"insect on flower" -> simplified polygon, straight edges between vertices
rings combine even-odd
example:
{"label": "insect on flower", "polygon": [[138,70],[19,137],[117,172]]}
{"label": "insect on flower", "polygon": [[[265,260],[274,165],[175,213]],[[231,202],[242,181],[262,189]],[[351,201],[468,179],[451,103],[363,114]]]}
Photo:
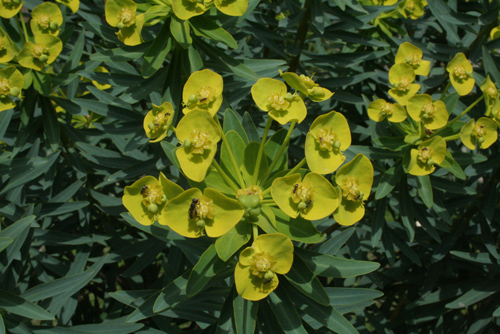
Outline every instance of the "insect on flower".
{"label": "insect on flower", "polygon": [[295,194],[299,185],[298,184],[298,183],[294,185],[294,188],[292,192]]}
{"label": "insect on flower", "polygon": [[190,219],[194,219],[197,214],[196,206],[197,206],[199,200],[197,199],[199,198],[193,198],[193,199],[190,205],[189,212],[188,210]]}
{"label": "insect on flower", "polygon": [[141,189],[140,193],[142,194],[140,195],[144,195],[146,191],[148,188],[147,184],[146,186],[145,184]]}
{"label": "insect on flower", "polygon": [[274,279],[272,278],[267,278],[269,279],[264,279],[263,284],[267,285],[268,284]]}

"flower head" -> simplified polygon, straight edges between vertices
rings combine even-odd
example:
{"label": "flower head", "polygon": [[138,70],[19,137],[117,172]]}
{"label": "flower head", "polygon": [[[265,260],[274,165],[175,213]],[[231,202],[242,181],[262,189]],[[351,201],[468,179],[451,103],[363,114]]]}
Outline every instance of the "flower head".
{"label": "flower head", "polygon": [[463,53],[458,53],[450,62],[445,69],[449,72],[449,77],[452,84],[455,89],[460,96],[466,95],[471,92],[475,84],[475,80],[472,74],[473,70],[472,66]]}
{"label": "flower head", "polygon": [[312,124],[309,132],[306,137],[305,148],[305,156],[309,167],[313,172],[321,174],[328,174],[334,172],[345,160],[343,153],[351,144],[351,135],[348,123],[346,119],[342,114],[333,111],[327,114],[319,116]]}
{"label": "flower head", "polygon": [[302,181],[300,174],[295,174],[285,177],[281,177],[274,180],[271,189],[271,193],[274,200],[281,210],[291,217],[296,218],[299,214],[304,218],[310,220],[317,220],[328,216],[338,207],[338,196],[337,192],[331,183],[321,175],[316,173],[308,173]]}
{"label": "flower head", "polygon": [[169,102],[165,102],[159,106],[153,105],[153,109],[145,116],[143,124],[144,129],[148,138],[153,139],[149,142],[157,142],[161,140],[167,136],[169,128],[172,123],[174,117],[174,113],[173,106]]}
{"label": "flower head", "polygon": [[122,199],[124,205],[138,222],[143,225],[151,225],[158,219],[168,199],[174,198],[183,192],[182,188],[166,178],[161,172],[158,180],[152,176],[145,176],[134,183],[130,186],[125,187],[124,191],[124,195]]}
{"label": "flower head", "polygon": [[57,37],[47,34],[35,35],[35,43],[30,42],[26,42],[23,48],[18,55],[19,64],[24,67],[40,71],[44,70],[46,66],[54,62],[62,50],[63,46],[61,40]]}
{"label": "flower head", "polygon": [[144,23],[144,14],[136,15],[137,5],[133,0],[107,0],[105,7],[105,14],[108,24],[119,29],[117,36],[120,41],[127,45],[137,45],[142,43],[141,33]]}
{"label": "flower head", "polygon": [[320,102],[328,100],[333,94],[332,92],[325,88],[321,87],[311,79],[313,77],[309,77],[302,74],[300,76],[295,73],[291,72],[287,72],[283,73],[280,70],[280,74],[287,83],[289,85],[300,92],[305,96],[309,97],[313,102]]}
{"label": "flower head", "polygon": [[395,59],[395,64],[404,63],[410,65],[413,69],[416,75],[428,76],[430,69],[430,61],[422,60],[423,53],[419,48],[413,45],[408,42],[405,42],[400,45],[397,53]]}
{"label": "flower head", "polygon": [[405,0],[398,4],[398,11],[406,18],[417,19],[421,17],[424,13],[424,9],[427,4],[427,0]]}
{"label": "flower head", "polygon": [[498,89],[495,84],[491,80],[489,74],[480,87],[482,91],[485,98],[486,110],[486,114],[488,115],[491,111],[493,106],[498,99],[500,94],[499,93]]}
{"label": "flower head", "polygon": [[426,128],[432,130],[438,129],[444,127],[447,123],[449,116],[445,105],[443,101],[434,101],[430,95],[424,94],[417,94],[408,101],[407,109],[409,114],[414,120],[418,122],[422,121]]}
{"label": "flower head", "polygon": [[15,58],[16,52],[14,46],[11,41],[8,35],[2,35],[2,33],[0,33],[0,63],[7,63],[13,59]]}
{"label": "flower head", "polygon": [[23,4],[22,0],[0,0],[0,17],[6,18],[7,19],[12,17],[16,15],[21,9]]}
{"label": "flower head", "polygon": [[21,91],[23,87],[24,83],[24,78],[20,71],[12,66],[8,67],[0,70],[0,111],[2,111],[14,108],[17,104],[11,99],[15,97],[21,96]]}
{"label": "flower head", "polygon": [[417,149],[411,149],[410,153],[411,159],[408,166],[408,174],[420,176],[430,174],[436,169],[435,165],[440,164],[444,161],[446,154],[446,141],[441,137],[437,136],[419,144]]}
{"label": "flower head", "polygon": [[172,9],[177,17],[182,20],[187,20],[192,17],[200,15],[215,5],[215,7],[226,15],[235,16],[242,16],[246,12],[248,5],[248,0],[172,0]]}
{"label": "flower head", "polygon": [[354,159],[340,168],[336,174],[335,179],[336,184],[341,188],[341,199],[340,204],[334,213],[334,217],[337,222],[342,225],[352,225],[362,219],[365,213],[364,202],[369,196],[373,182],[374,174],[373,166],[368,158],[362,154],[358,154]]}
{"label": "flower head", "polygon": [[246,248],[240,253],[239,262],[235,269],[235,281],[237,292],[245,299],[255,301],[260,300],[266,297],[277,288],[279,281],[276,274],[287,274],[291,268],[293,261],[293,244],[289,238],[283,234],[277,233],[270,234],[260,235],[256,238],[251,247]]}
{"label": "flower head", "polygon": [[206,110],[214,117],[222,103],[223,81],[222,77],[218,74],[208,69],[203,69],[205,70],[197,71],[191,74],[186,83],[183,90],[183,105],[184,103],[183,113],[186,114],[194,110]]}
{"label": "flower head", "polygon": [[229,198],[225,196],[217,190],[210,188],[206,188],[203,193],[198,188],[191,188],[169,201],[159,219],[159,223],[163,225],[167,225],[173,230],[183,236],[193,238],[199,237],[205,234],[211,237],[218,237],[225,234],[235,226],[241,219],[245,211],[241,204],[237,201]]}
{"label": "flower head", "polygon": [[182,170],[187,177],[192,180],[198,182],[202,182],[205,177],[206,173],[214,158],[217,150],[217,144],[221,138],[220,129],[213,120],[211,115],[208,111],[200,110],[194,110],[183,117],[178,124],[176,132],[177,137],[183,146],[177,149],[176,154]]}
{"label": "flower head", "polygon": [[61,12],[58,6],[52,3],[48,2],[44,2],[33,9],[30,24],[32,31],[34,35],[41,34],[49,34],[55,36],[57,36],[59,32],[59,28],[63,22],[63,17]]}
{"label": "flower head", "polygon": [[405,120],[407,116],[406,110],[400,104],[387,102],[383,99],[379,99],[372,102],[368,107],[368,115],[373,121],[380,122],[387,118],[390,122],[397,123],[401,122]]}
{"label": "flower head", "polygon": [[498,27],[493,28],[490,33],[490,38],[494,40],[495,39],[499,38],[500,36],[500,26],[496,26]]}
{"label": "flower head", "polygon": [[269,112],[270,117],[277,121],[281,124],[285,124],[292,121],[302,122],[305,118],[307,114],[307,109],[301,97],[296,94],[287,93],[286,85],[282,82],[278,80],[269,78],[261,78],[252,86],[251,91],[252,97],[257,106],[262,110]]}
{"label": "flower head", "polygon": [[498,140],[497,124],[489,118],[485,117],[481,117],[475,123],[473,119],[463,126],[460,133],[460,137],[464,145],[473,151],[477,145],[481,149],[485,149],[489,147]]}
{"label": "flower head", "polygon": [[415,73],[412,66],[405,63],[401,63],[393,65],[389,71],[389,80],[393,87],[389,90],[389,94],[400,104],[404,106],[407,104],[408,100],[416,94],[420,88],[420,85],[412,83],[415,79]]}

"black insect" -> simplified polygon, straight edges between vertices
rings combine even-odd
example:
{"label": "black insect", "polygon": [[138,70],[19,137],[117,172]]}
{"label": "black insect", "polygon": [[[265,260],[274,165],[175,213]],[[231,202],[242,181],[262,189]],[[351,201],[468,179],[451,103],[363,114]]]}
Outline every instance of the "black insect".
{"label": "black insect", "polygon": [[200,99],[199,102],[204,102],[208,100],[208,98],[206,97],[204,97]]}
{"label": "black insect", "polygon": [[267,278],[269,279],[265,279],[263,282],[263,284],[267,285],[268,284],[274,279],[271,278]]}
{"label": "black insect", "polygon": [[198,203],[198,198],[193,198],[193,199],[190,205],[189,211],[188,211],[190,219],[194,219],[197,214],[197,210],[196,207]]}
{"label": "black insect", "polygon": [[145,184],[141,189],[141,195],[144,195],[146,191],[148,188],[147,184],[146,186]]}
{"label": "black insect", "polygon": [[292,192],[295,194],[297,190],[299,185],[297,183],[296,185],[295,183],[294,188]]}
{"label": "black insect", "polygon": [[306,205],[306,209],[307,208],[311,205],[312,201],[313,200],[309,200]]}
{"label": "black insect", "polygon": [[356,199],[356,201],[360,199],[361,195],[359,194],[355,196],[354,199],[355,201]]}

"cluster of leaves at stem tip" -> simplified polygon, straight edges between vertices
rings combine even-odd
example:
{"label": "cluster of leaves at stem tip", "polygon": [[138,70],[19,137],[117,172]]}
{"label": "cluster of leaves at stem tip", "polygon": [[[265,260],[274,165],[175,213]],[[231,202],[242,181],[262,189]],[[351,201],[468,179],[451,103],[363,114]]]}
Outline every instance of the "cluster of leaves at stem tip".
{"label": "cluster of leaves at stem tip", "polygon": [[[449,115],[452,110],[448,111],[445,102],[448,90],[452,85],[458,95],[463,96],[469,94],[475,86],[475,80],[473,76],[473,67],[463,53],[459,53],[450,61],[446,67],[449,77],[448,83],[441,93],[438,101],[428,94],[418,94],[421,86],[415,82],[417,76],[428,76],[432,62],[423,59],[423,54],[422,50],[408,42],[404,42],[400,46],[395,57],[395,63],[390,69],[388,75],[389,81],[392,86],[387,93],[394,99],[396,103],[389,102],[381,98],[370,103],[368,107],[368,116],[377,123],[386,120],[393,125],[394,132],[404,137],[404,144],[397,149],[408,147],[403,157],[403,167],[406,172],[413,175],[420,176],[431,174],[439,166],[450,169],[454,162],[452,155],[447,149],[447,142],[460,139],[465,146],[470,149],[486,149],[496,142],[498,137],[497,127],[500,126],[500,102],[498,89],[488,76],[480,86],[482,96],[449,122]],[[479,102],[484,99],[486,105],[484,117],[479,118],[476,122],[473,118],[465,124],[459,120]]]}
{"label": "cluster of leaves at stem tip", "polygon": [[[215,245],[219,257],[225,261],[232,257],[253,237],[252,245],[241,250],[234,272],[236,290],[246,300],[261,300],[278,287],[278,274],[286,274],[293,264],[294,235],[277,226],[276,220],[305,229],[316,230],[311,221],[325,218],[332,214],[336,222],[342,225],[353,225],[365,215],[364,202],[369,196],[373,180],[373,165],[364,155],[359,154],[351,161],[342,165],[346,158],[343,152],[351,145],[351,135],[346,118],[335,110],[318,117],[312,124],[305,140],[305,158],[290,169],[284,158],[295,125],[305,119],[307,112],[304,98],[319,102],[329,99],[333,93],[317,84],[309,77],[289,72],[280,75],[295,91],[290,93],[283,81],[262,77],[251,88],[252,98],[259,109],[268,113],[268,119],[261,142],[252,142],[246,145],[234,130],[225,133],[216,115],[222,103],[223,78],[209,69],[194,72],[188,79],[182,92],[183,116],[175,127],[171,126],[175,111],[169,101],[154,107],[144,118],[144,130],[151,142],[157,142],[174,133],[180,143],[174,155],[180,169],[194,187],[185,190],[160,173],[159,180],[152,176],[144,177],[124,189],[123,204],[140,224],[151,225],[157,221],[160,226],[166,226],[184,237],[193,238],[204,236],[216,238]],[[279,151],[269,165],[265,152],[267,136],[273,121],[289,127]],[[251,227],[240,245],[228,242],[228,238],[234,238],[237,225]],[[221,140],[220,165],[215,157]],[[324,175],[334,173],[332,184]],[[322,241],[320,236],[315,242]],[[307,164],[308,169],[301,168]]]}

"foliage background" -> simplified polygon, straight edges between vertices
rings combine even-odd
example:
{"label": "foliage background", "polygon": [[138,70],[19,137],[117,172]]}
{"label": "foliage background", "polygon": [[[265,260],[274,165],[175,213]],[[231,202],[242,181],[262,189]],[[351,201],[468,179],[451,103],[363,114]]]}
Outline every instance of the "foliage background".
{"label": "foliage background", "polygon": [[[20,108],[0,112],[0,214],[2,218],[0,237],[14,239],[0,254],[0,313],[7,332],[16,333],[161,333],[200,333],[231,332],[231,306],[222,297],[234,292],[217,286],[193,299],[180,296],[186,270],[192,267],[208,244],[206,239],[199,242],[168,238],[168,231],[153,229],[154,237],[132,221],[121,203],[122,189],[144,175],[156,175],[160,171],[186,188],[187,184],[165,154],[161,144],[149,144],[142,127],[142,119],[153,103],[169,100],[178,112],[183,84],[191,72],[209,67],[224,76],[224,104],[263,130],[263,114],[252,103],[248,90],[260,76],[277,77],[279,69],[312,75],[320,85],[336,92],[330,101],[309,106],[307,119],[294,131],[289,159],[296,162],[304,158],[301,146],[310,125],[317,116],[336,109],[347,117],[353,134],[353,146],[346,152],[348,162],[360,151],[370,158],[375,168],[375,182],[364,219],[351,228],[330,227],[331,221],[318,221],[318,229],[327,232],[333,256],[380,262],[381,268],[366,276],[350,278],[321,278],[333,306],[348,319],[360,333],[500,333],[500,300],[498,195],[500,154],[498,142],[486,151],[463,151],[459,141],[451,145],[456,161],[464,168],[465,181],[441,168],[430,177],[432,188],[422,186],[414,176],[387,173],[401,157],[401,152],[381,148],[380,137],[390,136],[387,127],[368,120],[365,107],[377,96],[383,98],[389,84],[386,78],[399,44],[407,40],[424,50],[424,59],[435,61],[430,76],[420,82],[424,91],[437,92],[446,85],[445,64],[458,52],[464,52],[473,63],[477,84],[489,73],[494,82],[500,82],[499,53],[500,39],[489,41],[489,31],[498,25],[499,1],[430,0],[424,16],[416,21],[399,17],[388,19],[392,37],[371,22],[389,7],[363,6],[353,0],[249,1],[249,10],[244,17],[231,17],[215,12],[205,14],[229,31],[239,46],[235,48],[192,34],[183,41],[172,40],[164,63],[148,52],[156,35],[161,34],[162,24],[143,29],[144,45],[124,47],[104,20],[104,1],[82,0],[76,15],[66,11],[62,37],[65,48],[54,65],[54,74],[38,73]],[[288,328],[282,314],[271,313],[268,301],[260,303],[257,330],[263,333],[300,332],[298,328]],[[482,94],[477,86],[471,95],[446,101],[456,116]],[[326,333],[330,330],[301,311],[303,329],[310,333]],[[16,17],[0,23],[17,44],[21,43]],[[153,314],[152,303],[162,295],[168,308]],[[99,90],[84,78],[112,85],[108,90]],[[144,79],[145,63],[158,67],[158,71]],[[477,118],[485,112],[481,103],[469,115]],[[110,74],[92,71],[104,62]],[[351,287],[378,289],[383,295],[369,290],[342,290]],[[33,9],[41,1],[25,1],[25,8]],[[291,297],[299,310],[302,302]],[[351,333],[339,326],[338,333]]]}

